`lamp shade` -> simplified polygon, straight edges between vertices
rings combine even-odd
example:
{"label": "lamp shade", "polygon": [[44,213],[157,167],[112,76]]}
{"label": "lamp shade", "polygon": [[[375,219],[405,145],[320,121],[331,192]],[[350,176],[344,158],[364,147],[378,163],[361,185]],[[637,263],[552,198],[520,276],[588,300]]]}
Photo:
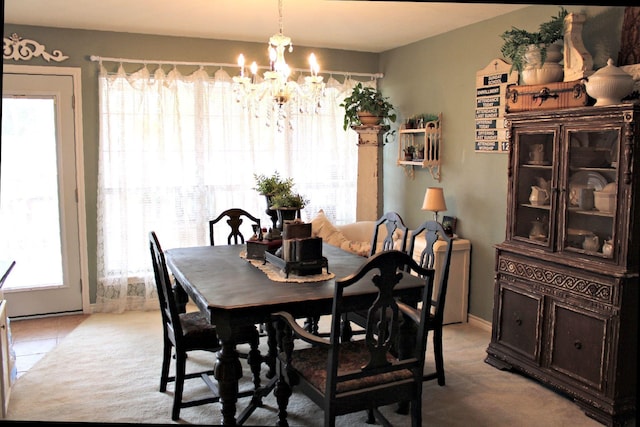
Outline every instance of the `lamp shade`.
{"label": "lamp shade", "polygon": [[443,189],[438,187],[428,187],[426,191],[422,207],[422,210],[437,212],[445,211],[447,210],[446,203],[444,198]]}

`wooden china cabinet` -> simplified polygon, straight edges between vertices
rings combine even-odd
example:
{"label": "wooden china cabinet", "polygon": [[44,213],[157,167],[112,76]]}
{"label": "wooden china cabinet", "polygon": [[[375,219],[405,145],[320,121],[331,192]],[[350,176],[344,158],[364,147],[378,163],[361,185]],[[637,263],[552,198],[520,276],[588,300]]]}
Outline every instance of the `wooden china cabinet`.
{"label": "wooden china cabinet", "polygon": [[494,306],[492,336],[486,361],[499,369],[512,369],[527,375],[570,397],[591,417],[607,425],[621,425],[636,412],[638,349],[638,326],[640,243],[640,197],[638,193],[640,168],[640,107],[631,103],[608,106],[514,113],[505,116],[511,150],[509,154],[506,240],[496,247]]}

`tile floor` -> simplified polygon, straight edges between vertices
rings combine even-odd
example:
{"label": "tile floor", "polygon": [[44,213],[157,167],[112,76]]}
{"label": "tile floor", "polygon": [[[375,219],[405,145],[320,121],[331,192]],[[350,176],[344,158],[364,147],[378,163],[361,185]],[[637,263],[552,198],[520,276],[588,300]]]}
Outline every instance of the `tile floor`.
{"label": "tile floor", "polygon": [[13,346],[15,352],[17,373],[18,378],[28,370],[49,351],[53,349],[65,336],[89,316],[85,314],[63,315],[62,316],[26,319],[11,319],[10,324]]}

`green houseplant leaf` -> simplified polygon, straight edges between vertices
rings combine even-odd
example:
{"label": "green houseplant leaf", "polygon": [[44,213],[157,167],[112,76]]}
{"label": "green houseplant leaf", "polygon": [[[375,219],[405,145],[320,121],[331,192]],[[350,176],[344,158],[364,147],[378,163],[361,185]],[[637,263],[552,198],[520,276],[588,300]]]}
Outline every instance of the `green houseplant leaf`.
{"label": "green houseplant leaf", "polygon": [[263,195],[272,195],[284,192],[290,192],[294,184],[293,179],[289,178],[283,179],[276,170],[270,177],[263,174],[254,174],[254,178],[256,182],[254,189]]}
{"label": "green houseplant leaf", "polygon": [[304,208],[309,201],[303,196],[300,194],[289,191],[276,194],[271,198],[271,209],[293,208],[300,209]]}

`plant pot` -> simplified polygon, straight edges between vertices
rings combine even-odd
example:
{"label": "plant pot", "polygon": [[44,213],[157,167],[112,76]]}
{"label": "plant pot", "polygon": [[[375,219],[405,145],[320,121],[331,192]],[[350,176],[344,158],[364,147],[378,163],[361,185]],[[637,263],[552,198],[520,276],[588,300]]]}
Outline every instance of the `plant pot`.
{"label": "plant pot", "polygon": [[265,212],[271,219],[272,224],[272,228],[276,228],[278,217],[278,213],[274,210],[270,209],[271,204],[271,199],[272,195],[265,195],[266,200],[267,208]]}
{"label": "plant pot", "polygon": [[543,64],[540,47],[536,45],[529,45],[524,56],[524,68],[520,74],[524,85],[534,85],[551,83],[556,82],[561,82],[563,78],[564,68],[559,63],[563,58],[560,45],[556,43],[546,46],[546,57]]}
{"label": "plant pot", "polygon": [[276,208],[277,216],[278,220],[276,228],[282,232],[285,221],[292,221],[296,219],[296,218],[300,218],[300,208]]}
{"label": "plant pot", "polygon": [[380,117],[372,114],[368,112],[358,112],[358,117],[362,125],[366,126],[379,125],[383,119]]}

